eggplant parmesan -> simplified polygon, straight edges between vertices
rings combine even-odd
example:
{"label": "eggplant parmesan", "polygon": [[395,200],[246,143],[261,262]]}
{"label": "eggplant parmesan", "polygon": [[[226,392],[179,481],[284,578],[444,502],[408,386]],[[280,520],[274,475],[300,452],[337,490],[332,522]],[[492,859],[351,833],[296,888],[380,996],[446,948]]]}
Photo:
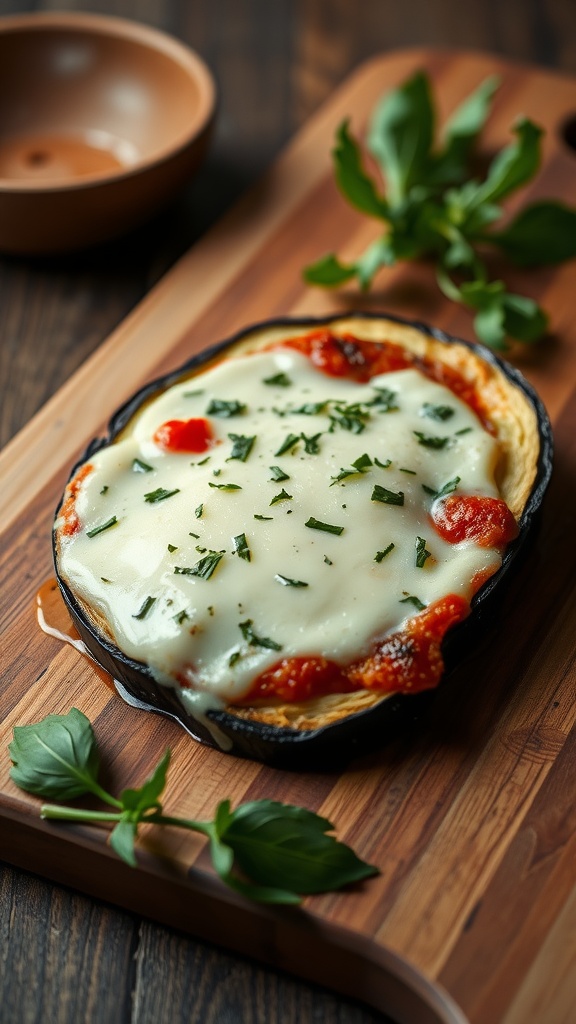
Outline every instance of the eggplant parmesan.
{"label": "eggplant parmesan", "polygon": [[266,737],[310,737],[398,697],[433,689],[442,678],[444,637],[468,617],[477,595],[498,570],[522,528],[526,510],[544,487],[543,438],[549,444],[544,410],[518,374],[481,349],[385,316],[353,316],[320,322],[280,322],[251,328],[141,392],[112,422],[109,438],[93,445],[68,484],[55,523],[56,566],[64,594],[94,656],[117,676],[125,692],[182,720],[196,737],[242,754],[255,751],[241,739],[264,727]]}

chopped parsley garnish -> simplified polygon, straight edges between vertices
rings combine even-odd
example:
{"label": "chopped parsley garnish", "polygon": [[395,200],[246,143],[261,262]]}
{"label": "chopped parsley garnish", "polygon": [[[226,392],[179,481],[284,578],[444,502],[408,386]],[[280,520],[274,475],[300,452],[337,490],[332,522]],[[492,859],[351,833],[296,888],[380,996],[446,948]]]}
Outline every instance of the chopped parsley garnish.
{"label": "chopped parsley garnish", "polygon": [[378,551],[374,557],[374,561],[378,563],[382,562],[385,557],[393,550],[395,546],[394,543],[390,543],[384,550]]}
{"label": "chopped parsley garnish", "polygon": [[380,485],[376,484],[371,495],[371,500],[393,505],[398,506],[404,506],[404,492],[394,492]]}
{"label": "chopped parsley garnish", "polygon": [[366,454],[364,454],[352,463],[352,469],[341,469],[340,473],[336,476],[331,478],[332,482],[330,486],[340,482],[350,476],[362,474],[369,470],[373,464],[371,458]]}
{"label": "chopped parsley garnish", "polygon": [[318,415],[324,411],[328,403],[325,400],[320,402],[312,403],[306,403],[295,409],[289,411],[294,414],[313,415]]}
{"label": "chopped parsley garnish", "polygon": [[215,483],[211,481],[208,481],[208,486],[212,488],[228,491],[242,489],[241,485],[236,484],[232,483]]}
{"label": "chopped parsley garnish", "polygon": [[86,532],[87,537],[91,538],[112,527],[117,524],[118,521],[115,515],[110,518],[110,519]]}
{"label": "chopped parsley garnish", "polygon": [[185,620],[189,619],[189,616],[186,610],[182,610],[173,616],[173,620],[177,622],[177,624],[182,625]]}
{"label": "chopped parsley garnish", "polygon": [[373,388],[377,393],[375,397],[366,403],[366,405],[377,407],[380,412],[387,412],[398,411],[399,407],[396,403],[397,395],[395,392],[385,388]]}
{"label": "chopped parsley garnish", "polygon": [[275,580],[285,586],[293,587],[298,588],[304,588],[310,585],[306,582],[286,577],[280,574],[276,574],[274,577]]}
{"label": "chopped parsley garnish", "polygon": [[183,397],[189,398],[194,397],[196,397],[204,393],[204,389],[195,389],[197,390],[187,391],[183,392]]}
{"label": "chopped parsley garnish", "polygon": [[213,476],[217,476],[221,475],[221,471],[222,472],[221,468],[218,468],[213,470]]}
{"label": "chopped parsley garnish", "polygon": [[455,432],[455,436],[462,436],[472,432],[473,427],[465,427]]}
{"label": "chopped parsley garnish", "polygon": [[379,468],[384,469],[388,469],[392,464],[392,460],[388,459],[384,462],[381,462],[378,458],[374,458],[374,462]]}
{"label": "chopped parsley garnish", "polygon": [[192,465],[196,465],[201,466],[207,464],[210,460],[211,456],[206,456],[205,458],[201,460],[196,463],[191,463]]}
{"label": "chopped parsley garnish", "polygon": [[207,415],[211,415],[222,418],[228,418],[239,415],[245,412],[246,408],[246,404],[236,400],[224,400],[212,399],[206,411]]}
{"label": "chopped parsley garnish", "polygon": [[111,584],[112,581],[109,579],[104,577],[100,577],[101,581],[107,584]]}
{"label": "chopped parsley garnish", "polygon": [[104,485],[101,489],[99,493],[102,495],[106,494],[108,492],[109,488],[109,486],[108,485]]}
{"label": "chopped parsley garnish", "polygon": [[230,656],[228,664],[230,668],[234,667],[234,666],[240,659],[242,655],[239,650],[234,650]]}
{"label": "chopped parsley garnish", "polygon": [[426,542],[424,538],[417,536],[416,541],[416,554],[415,565],[419,568],[423,568],[427,559],[431,557],[431,552],[426,549]]}
{"label": "chopped parsley garnish", "polygon": [[257,646],[272,650],[280,651],[283,647],[271,638],[257,636],[252,629],[252,619],[238,624],[244,639],[250,646]]}
{"label": "chopped parsley garnish", "polygon": [[359,435],[364,431],[366,424],[360,414],[346,414],[337,409],[338,415],[330,415],[330,419],[331,425],[329,429],[332,434],[337,427]]}
{"label": "chopped parsley garnish", "polygon": [[228,436],[233,443],[232,452],[226,461],[234,460],[236,459],[240,461],[245,462],[248,457],[256,439],[255,435],[251,437],[229,433]]}
{"label": "chopped parsley garnish", "polygon": [[237,553],[239,557],[249,562],[251,559],[251,554],[245,534],[243,533],[233,538],[234,551]]}
{"label": "chopped parsley garnish", "polygon": [[203,504],[200,504],[200,505],[196,507],[194,514],[196,518],[201,518],[203,514]]}
{"label": "chopped parsley garnish", "polygon": [[196,539],[200,539],[200,535],[194,532],[190,531],[188,535]]}
{"label": "chopped parsley garnish", "polygon": [[273,517],[266,516],[257,514],[254,514],[254,519],[261,521],[273,521]]}
{"label": "chopped parsley garnish", "polygon": [[148,614],[157,600],[156,597],[147,596],[145,599],[140,609],[137,614],[133,615],[132,617],[139,620],[143,620]]}
{"label": "chopped parsley garnish", "polygon": [[427,402],[423,404],[419,414],[434,420],[443,422],[454,416],[455,409],[452,407],[444,405],[435,405]]}
{"label": "chopped parsley garnish", "polygon": [[439,450],[443,449],[450,444],[450,437],[446,436],[444,437],[432,435],[427,435],[419,431],[412,431],[417,438],[419,444],[430,449]]}
{"label": "chopped parsley garnish", "polygon": [[149,503],[156,503],[166,499],[180,492],[180,488],[176,488],[172,490],[167,490],[160,487],[154,491],[146,493],[144,496],[144,500]]}
{"label": "chopped parsley garnish", "polygon": [[278,450],[274,453],[277,457],[282,455],[291,450],[298,444],[300,440],[300,436],[291,433],[287,436],[285,440]]}
{"label": "chopped parsley garnish", "polygon": [[320,447],[317,440],[321,437],[321,433],[309,437],[302,433],[301,437],[302,441],[304,442],[306,454],[318,454],[320,451]]}
{"label": "chopped parsley garnish", "polygon": [[223,552],[211,551],[202,558],[192,567],[175,567],[174,573],[179,574],[197,576],[203,579],[209,579],[213,574],[223,557]]}
{"label": "chopped parsley garnish", "polygon": [[288,500],[292,500],[292,495],[288,494],[284,487],[281,492],[273,497],[270,502],[270,506],[271,506],[281,501]]}
{"label": "chopped parsley garnish", "polygon": [[170,543],[167,546],[168,551],[171,553],[179,549],[174,545]]}
{"label": "chopped parsley garnish", "polygon": [[399,467],[399,471],[410,475],[417,475],[416,471],[403,467]]}
{"label": "chopped parsley garnish", "polygon": [[306,527],[337,535],[341,535],[345,527],[328,524],[318,520],[311,516],[305,524]]}
{"label": "chopped parsley garnish", "polygon": [[400,603],[404,603],[411,604],[419,611],[424,610],[426,606],[417,596],[413,595],[409,595],[404,598],[400,599]]}
{"label": "chopped parsley garnish", "polygon": [[333,564],[332,560],[327,557],[329,556],[324,556],[324,563],[328,565],[333,565]]}
{"label": "chopped parsley garnish", "polygon": [[286,480],[290,479],[289,475],[282,470],[280,466],[274,465],[269,467],[272,474],[271,480],[277,482]]}
{"label": "chopped parsley garnish", "polygon": [[138,458],[134,458],[132,464],[132,471],[140,473],[147,473],[153,471],[153,467]]}
{"label": "chopped parsley garnish", "polygon": [[437,491],[430,487],[422,483],[423,490],[434,498],[437,499],[444,497],[456,490],[461,478],[457,476],[445,484]]}
{"label": "chopped parsley garnish", "polygon": [[281,372],[269,378],[263,379],[263,383],[267,385],[284,387],[288,387],[292,385],[292,381],[286,373]]}

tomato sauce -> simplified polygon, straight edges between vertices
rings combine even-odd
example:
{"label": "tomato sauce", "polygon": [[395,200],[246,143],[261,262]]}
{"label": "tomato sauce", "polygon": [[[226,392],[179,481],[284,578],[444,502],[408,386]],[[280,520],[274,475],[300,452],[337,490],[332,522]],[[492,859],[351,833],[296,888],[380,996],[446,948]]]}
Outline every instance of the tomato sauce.
{"label": "tomato sauce", "polygon": [[325,329],[283,341],[272,346],[292,348],[307,356],[316,368],[330,376],[343,377],[361,383],[366,383],[374,376],[409,368],[418,369],[427,377],[448,388],[472,409],[489,432],[493,432],[493,427],[474,383],[467,380],[456,370],[435,359],[418,356],[392,341],[373,342],[358,339],[348,334],[338,336]]}
{"label": "tomato sauce", "polygon": [[192,418],[187,420],[170,420],[161,425],[156,431],[153,437],[154,442],[165,451],[195,454],[201,454],[205,452],[211,447],[213,440],[213,435],[210,423],[204,418]]}
{"label": "tomato sauce", "polygon": [[432,523],[438,534],[449,543],[458,543],[469,539],[479,546],[489,548],[501,548],[513,540],[518,534],[518,526],[506,503],[500,499],[485,496],[465,495],[451,495],[434,506],[431,517]]}
{"label": "tomato sauce", "polygon": [[59,517],[64,521],[61,531],[65,536],[71,536],[78,532],[81,524],[75,506],[77,496],[84,480],[93,469],[92,464],[88,463],[79,469],[77,473],[74,477],[68,484],[66,488],[66,495],[60,510]]}

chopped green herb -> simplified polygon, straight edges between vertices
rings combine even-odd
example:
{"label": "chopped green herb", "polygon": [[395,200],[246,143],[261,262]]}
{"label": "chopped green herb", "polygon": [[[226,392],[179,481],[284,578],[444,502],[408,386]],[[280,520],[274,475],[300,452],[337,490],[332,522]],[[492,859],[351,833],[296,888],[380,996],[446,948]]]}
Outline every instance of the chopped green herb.
{"label": "chopped green herb", "polygon": [[398,506],[404,506],[404,492],[394,492],[385,488],[380,485],[376,484],[371,495],[371,500]]}
{"label": "chopped green herb", "polygon": [[363,418],[358,415],[330,415],[330,419],[331,425],[329,430],[332,434],[337,427],[351,432],[355,434],[359,434],[363,432],[366,425]]}
{"label": "chopped green herb", "polygon": [[328,565],[333,565],[333,561],[326,556],[324,556],[324,563]]}
{"label": "chopped green herb", "polygon": [[176,488],[172,490],[167,490],[160,487],[154,491],[146,493],[144,496],[144,500],[149,503],[156,503],[166,499],[180,492],[180,488]]}
{"label": "chopped green herb", "polygon": [[300,439],[298,435],[293,434],[289,434],[283,443],[278,450],[274,453],[277,457],[282,455],[291,450],[299,443]]}
{"label": "chopped green herb", "polygon": [[200,537],[200,535],[194,532],[190,531],[189,534],[189,536],[194,537],[192,538],[199,539]]}
{"label": "chopped green herb", "polygon": [[201,518],[203,514],[203,504],[201,504],[196,508],[194,513],[196,518]]}
{"label": "chopped green herb", "polygon": [[407,468],[403,467],[399,467],[399,471],[410,475],[417,475],[416,471],[413,471]]}
{"label": "chopped green herb", "polygon": [[385,557],[393,550],[395,546],[394,543],[390,543],[384,550],[378,551],[374,557],[374,561],[378,563],[382,562]]}
{"label": "chopped green herb", "polygon": [[313,415],[317,415],[321,413],[326,409],[327,401],[320,401],[322,402],[310,403],[306,403],[297,408],[290,410],[293,414]]}
{"label": "chopped green herb", "polygon": [[197,545],[196,544],[195,549],[198,553],[203,554],[208,550],[205,546]]}
{"label": "chopped green herb", "polygon": [[256,436],[251,437],[229,433],[228,436],[233,443],[232,452],[226,461],[237,460],[245,462],[249,455],[256,439]]}
{"label": "chopped green herb", "polygon": [[222,469],[220,468],[218,468],[213,470],[213,476],[217,476],[221,475]]}
{"label": "chopped green herb", "polygon": [[452,407],[444,405],[435,405],[427,402],[423,404],[419,414],[437,421],[446,421],[454,415],[455,409]]}
{"label": "chopped green herb", "polygon": [[182,625],[185,620],[189,619],[189,615],[186,610],[182,610],[173,616],[173,620],[177,622],[177,624]]}
{"label": "chopped green herb", "polygon": [[288,500],[292,500],[292,495],[288,494],[284,487],[281,492],[272,498],[270,502],[270,506],[271,506],[281,501]]}
{"label": "chopped green herb", "polygon": [[319,433],[309,437],[302,433],[301,438],[304,442],[306,454],[318,454],[320,451],[318,440],[322,435]]}
{"label": "chopped green herb", "polygon": [[105,485],[101,488],[100,493],[102,495],[106,494],[109,489],[109,485]]}
{"label": "chopped green herb", "polygon": [[213,574],[223,557],[223,553],[219,552],[211,551],[202,558],[192,567],[175,567],[174,572],[178,574],[197,576],[203,579],[209,579]]}
{"label": "chopped green herb", "polygon": [[455,432],[455,436],[462,436],[472,432],[473,427],[465,427]]}
{"label": "chopped green herb", "polygon": [[350,476],[365,473],[373,464],[371,458],[366,454],[364,454],[351,463],[353,468],[348,470],[342,468],[338,475],[334,477],[331,477],[332,483],[329,485],[332,486],[337,483]]}
{"label": "chopped green herb", "polygon": [[189,398],[194,397],[196,397],[203,394],[204,393],[204,389],[197,389],[195,390],[183,392],[183,397]]}
{"label": "chopped green herb", "polygon": [[345,528],[341,526],[337,526],[325,523],[318,520],[311,516],[305,524],[306,527],[337,535],[341,535]]}
{"label": "chopped green herb", "polygon": [[426,542],[424,538],[418,536],[416,539],[416,554],[415,565],[419,568],[423,568],[428,558],[431,557],[431,552],[426,549]]}
{"label": "chopped green herb", "polygon": [[375,397],[365,404],[376,407],[382,413],[387,412],[398,411],[399,407],[396,403],[397,395],[395,392],[385,388],[373,388],[377,393]]}
{"label": "chopped green herb", "polygon": [[228,491],[242,489],[241,485],[239,485],[232,483],[224,483],[220,484],[209,481],[207,485],[213,488]]}
{"label": "chopped green herb", "polygon": [[384,469],[388,469],[392,464],[392,460],[388,459],[384,462],[381,462],[378,458],[374,458],[374,462],[379,468]]}
{"label": "chopped green herb", "polygon": [[257,514],[254,514],[254,519],[261,521],[273,521],[273,517],[266,516]]}
{"label": "chopped green herb", "polygon": [[245,404],[236,400],[223,400],[213,399],[210,403],[207,410],[207,414],[222,418],[228,418],[239,415],[245,412],[246,408]]}
{"label": "chopped green herb", "polygon": [[252,628],[252,619],[238,624],[244,640],[252,646],[257,646],[273,650],[280,651],[283,647],[275,641],[269,638],[256,636]]}
{"label": "chopped green herb", "polygon": [[147,473],[153,471],[153,467],[138,458],[134,458],[132,464],[132,471],[140,473]]}
{"label": "chopped green herb", "polygon": [[111,584],[112,581],[109,579],[104,577],[100,577],[102,582],[106,583],[107,584]]}
{"label": "chopped green herb", "polygon": [[282,470],[280,466],[275,465],[269,467],[272,474],[271,480],[275,482],[283,481],[290,479],[289,475]]}
{"label": "chopped green herb", "polygon": [[417,596],[413,595],[409,595],[404,598],[400,599],[400,603],[408,603],[413,605],[418,611],[425,610],[426,606]]}
{"label": "chopped green herb", "polygon": [[293,587],[298,588],[304,588],[310,585],[306,582],[289,578],[284,576],[280,574],[276,574],[274,577],[275,580],[285,586]]}
{"label": "chopped green herb", "polygon": [[143,620],[148,614],[157,600],[156,597],[147,596],[145,599],[140,609],[137,614],[133,615],[132,617],[139,620]]}
{"label": "chopped green herb", "polygon": [[91,538],[108,529],[116,525],[118,521],[115,515],[108,520],[102,524],[97,526],[86,532],[87,537]]}
{"label": "chopped green herb", "polygon": [[239,557],[249,562],[251,561],[251,554],[245,534],[243,533],[233,538],[234,551],[238,554]]}
{"label": "chopped green herb", "polygon": [[418,443],[423,446],[432,449],[438,450],[443,449],[450,444],[450,438],[446,436],[444,437],[430,435],[426,435],[419,431],[413,431],[414,435],[418,438]]}
{"label": "chopped green herb", "polygon": [[169,543],[167,546],[168,551],[171,553],[177,550],[178,550],[177,546],[173,545]]}
{"label": "chopped green herb", "polygon": [[235,650],[230,656],[228,664],[231,669],[235,664],[239,661],[242,656],[240,650]]}
{"label": "chopped green herb", "polygon": [[444,497],[456,490],[461,478],[457,476],[443,485],[441,489],[437,491],[426,485],[422,485],[423,490],[434,498],[437,499]]}
{"label": "chopped green herb", "polygon": [[206,456],[205,458],[201,460],[196,463],[192,463],[192,465],[196,465],[201,466],[207,464],[210,460],[211,456]]}
{"label": "chopped green herb", "polygon": [[291,386],[293,382],[286,373],[281,372],[271,377],[263,379],[263,383],[267,385],[274,386],[287,387]]}

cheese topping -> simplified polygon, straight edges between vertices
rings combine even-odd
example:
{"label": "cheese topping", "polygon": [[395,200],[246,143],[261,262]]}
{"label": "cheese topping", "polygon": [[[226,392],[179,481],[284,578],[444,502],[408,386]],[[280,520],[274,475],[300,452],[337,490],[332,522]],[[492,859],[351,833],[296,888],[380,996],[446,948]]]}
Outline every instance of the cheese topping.
{"label": "cheese topping", "polygon": [[[177,384],[143,407],[119,440],[90,457],[91,469],[74,488],[74,513],[78,527],[66,533],[63,513],[57,523],[61,535],[60,572],[100,623],[105,622],[117,646],[129,656],[150,666],[159,683],[188,686],[225,702],[241,702],[256,678],[282,658],[320,655],[344,665],[369,653],[375,642],[399,628],[417,609],[451,593],[471,599],[474,578],[497,570],[501,553],[467,540],[452,544],[441,538],[430,518],[431,507],[448,494],[499,496],[493,477],[499,446],[471,410],[449,390],[412,369],[388,373],[363,384],[322,374],[300,352],[280,348],[224,361],[200,375]],[[165,447],[166,426],[205,419],[205,449],[197,454]]]}

